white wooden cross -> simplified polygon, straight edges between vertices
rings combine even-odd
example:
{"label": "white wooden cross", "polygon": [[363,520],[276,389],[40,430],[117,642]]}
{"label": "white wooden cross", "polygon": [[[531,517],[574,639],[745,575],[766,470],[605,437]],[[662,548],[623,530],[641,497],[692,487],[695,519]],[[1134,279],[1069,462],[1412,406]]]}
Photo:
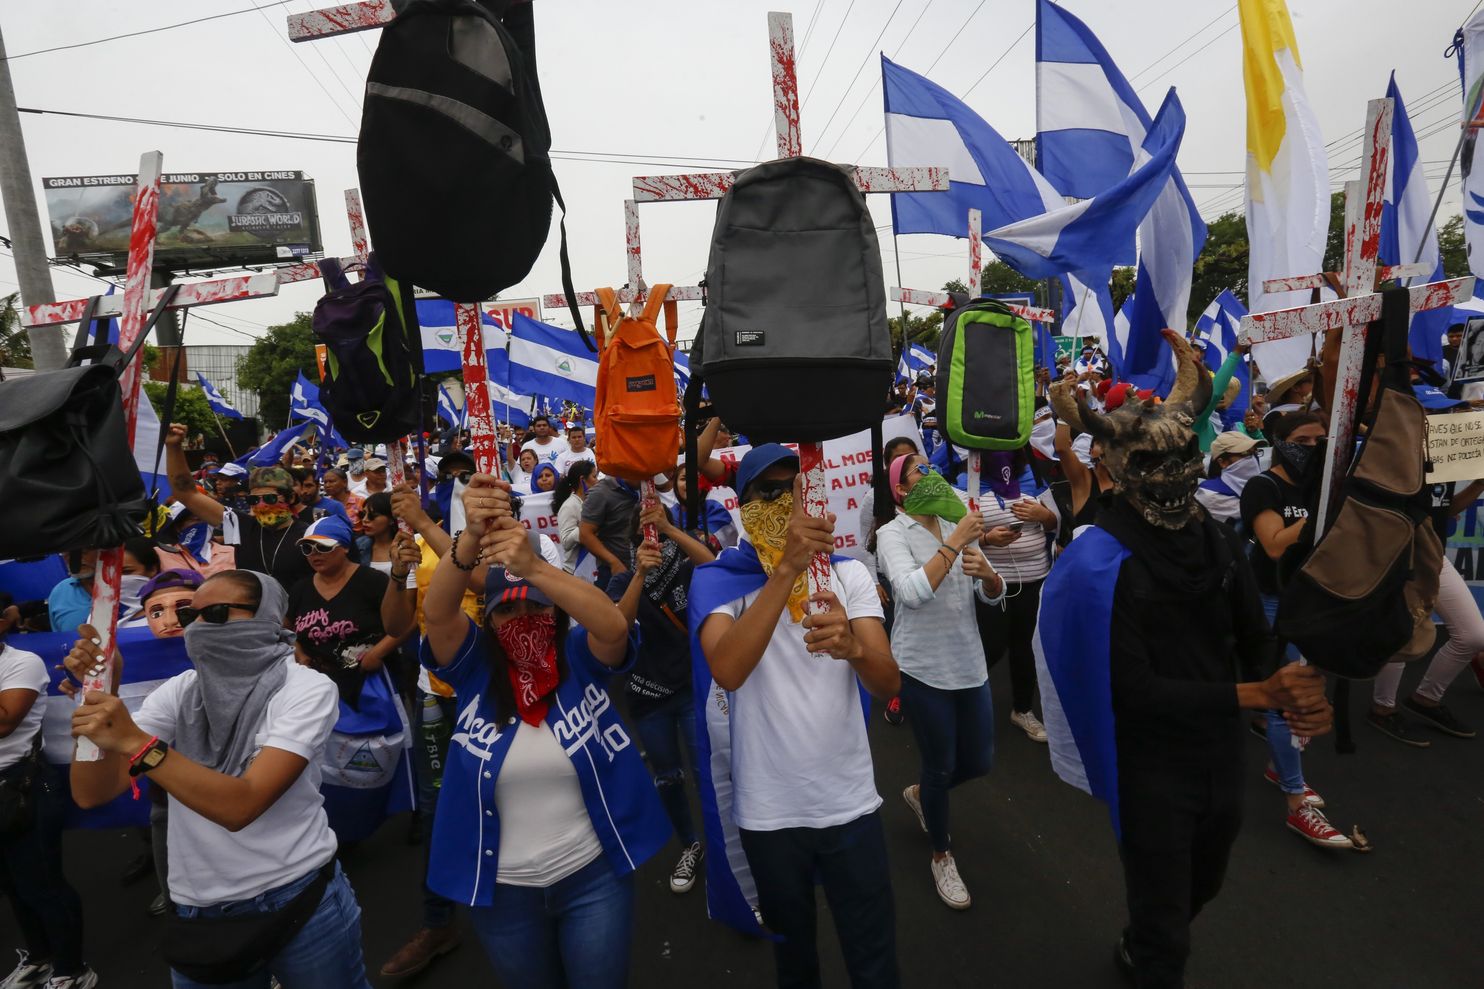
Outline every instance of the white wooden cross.
{"label": "white wooden cross", "polygon": [[[979,298],[981,290],[982,252],[982,218],[980,209],[970,207],[968,215],[969,266],[968,293],[971,300]],[[892,286],[889,290],[890,301],[941,308],[950,305],[953,300],[949,293],[941,291],[929,291]],[[982,451],[975,449],[968,452],[967,492],[971,508],[976,511],[981,488],[982,464]],[[1001,302],[1009,311],[1032,322],[1053,323],[1056,318],[1055,310]],[[904,348],[908,345],[904,337]]]}
{"label": "white wooden cross", "polygon": [[[771,57],[776,145],[779,158],[799,157],[803,155],[800,127],[800,106],[791,13],[770,11],[767,16]],[[719,172],[635,177],[633,184],[636,203],[692,201],[721,198],[733,185],[738,172]],[[944,191],[949,187],[948,169],[943,167],[854,168],[856,186],[865,193]],[[822,443],[800,443],[799,450],[806,512],[820,519],[828,514]],[[830,588],[828,555],[819,553],[809,564],[809,588],[811,595]]]}
{"label": "white wooden cross", "polygon": [[[1346,183],[1345,256],[1341,298],[1300,307],[1251,314],[1242,318],[1239,337],[1242,343],[1253,344],[1336,330],[1342,332],[1325,467],[1315,533],[1323,535],[1335,495],[1352,457],[1354,419],[1357,407],[1366,397],[1358,395],[1368,324],[1382,317],[1382,295],[1375,293],[1378,272],[1385,277],[1410,277],[1419,274],[1411,264],[1382,269],[1377,265],[1383,197],[1385,193],[1394,101],[1383,98],[1368,103],[1361,180]],[[1411,313],[1441,308],[1471,298],[1475,278],[1467,277],[1413,286],[1408,289]],[[1320,274],[1265,282],[1266,290],[1314,288],[1326,283]]]}
{"label": "white wooden cross", "polygon": [[[156,242],[160,184],[163,165],[162,153],[153,150],[141,156],[132,217],[124,291],[122,295],[102,297],[95,311],[99,317],[120,316],[118,348],[126,351],[138,339],[148,315],[165,290],[149,288]],[[123,548],[100,549],[94,573],[90,622],[98,632],[104,661],[99,673],[85,677],[78,701],[89,691],[109,691],[113,673],[113,647],[119,608]],[[182,285],[168,308],[175,309],[277,295],[278,277],[270,272]],[[21,323],[27,327],[60,326],[81,320],[90,300],[80,299],[27,307],[21,313]],[[133,445],[140,396],[140,359],[128,363],[120,379],[128,442]],[[102,755],[90,739],[77,738],[75,758],[85,762],[97,761]]]}

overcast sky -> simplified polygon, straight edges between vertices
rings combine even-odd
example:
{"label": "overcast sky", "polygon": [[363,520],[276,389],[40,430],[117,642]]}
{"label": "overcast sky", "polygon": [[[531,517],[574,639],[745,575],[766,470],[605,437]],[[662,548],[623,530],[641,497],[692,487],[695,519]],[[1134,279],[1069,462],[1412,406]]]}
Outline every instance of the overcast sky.
{"label": "overcast sky", "polygon": [[[625,281],[622,205],[634,175],[737,167],[774,154],[766,14],[782,0],[538,0],[536,15],[541,78],[566,200],[572,264],[579,289]],[[0,22],[21,107],[353,137],[358,128],[363,80],[377,39],[374,32],[296,45],[286,41],[285,14],[321,5],[310,0],[153,0],[0,0]],[[965,99],[1008,139],[1035,136],[1033,0],[801,0],[792,8],[800,74],[804,152],[836,161],[885,165],[878,50]],[[1310,97],[1328,143],[1333,187],[1357,175],[1366,99],[1382,96],[1393,68],[1420,138],[1421,156],[1435,193],[1457,139],[1458,69],[1443,53],[1474,3],[1457,0],[1290,0]],[[1178,162],[1207,219],[1240,206],[1245,147],[1240,35],[1232,0],[1069,0],[1065,5],[1097,34],[1153,112],[1168,87],[1176,86],[1189,118]],[[357,183],[353,144],[250,136],[54,116],[22,115],[33,178],[135,171],[141,151],[159,149],[168,171],[296,169],[316,179],[326,251],[351,252],[340,193]],[[640,207],[646,280],[692,285],[704,272],[715,203],[660,203]],[[321,290],[306,283],[284,287],[277,298],[200,309],[185,343],[249,343],[269,325],[311,308]],[[934,289],[967,270],[967,241],[916,234],[900,238],[901,271],[910,287]],[[511,299],[560,291],[555,223],[545,251],[527,280],[501,295]],[[54,268],[59,297],[90,295],[105,286],[77,273]],[[232,16],[70,50],[40,51],[233,11]],[[682,303],[682,338],[693,335],[700,306]],[[15,290],[9,253],[0,254],[0,293]],[[895,282],[890,229],[880,231],[888,282]],[[886,196],[872,196],[878,224],[891,221]],[[1456,173],[1441,214],[1458,213]],[[549,322],[571,325],[564,313],[549,313]],[[698,161],[657,164],[675,156]]]}

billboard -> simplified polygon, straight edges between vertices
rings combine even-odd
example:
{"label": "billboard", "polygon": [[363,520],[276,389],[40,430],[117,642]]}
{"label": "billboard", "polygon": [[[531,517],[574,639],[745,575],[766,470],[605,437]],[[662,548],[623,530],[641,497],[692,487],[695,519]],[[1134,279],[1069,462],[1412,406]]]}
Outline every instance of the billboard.
{"label": "billboard", "polygon": [[[287,260],[322,251],[313,180],[298,171],[168,173],[162,176],[155,264],[172,269]],[[98,175],[42,178],[56,257],[123,258],[127,255],[136,175]]]}

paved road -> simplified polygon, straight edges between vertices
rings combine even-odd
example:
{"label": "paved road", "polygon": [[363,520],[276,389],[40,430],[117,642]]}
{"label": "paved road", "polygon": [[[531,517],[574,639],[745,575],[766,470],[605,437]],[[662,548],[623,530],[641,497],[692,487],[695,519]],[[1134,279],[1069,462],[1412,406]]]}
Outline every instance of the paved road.
{"label": "paved road", "polygon": [[[1281,796],[1261,779],[1263,744],[1250,738],[1246,825],[1238,842],[1224,893],[1197,921],[1189,984],[1206,989],[1262,987],[1484,987],[1484,953],[1478,940],[1484,909],[1484,868],[1477,857],[1484,828],[1484,739],[1467,741],[1436,735],[1430,750],[1408,749],[1358,723],[1356,729],[1359,753],[1337,757],[1328,741],[1315,744],[1306,758],[1309,782],[1327,798],[1337,827],[1363,826],[1377,847],[1370,855],[1315,850],[1284,830]],[[1000,742],[993,773],[954,792],[952,828],[961,869],[976,903],[967,913],[952,912],[938,902],[929,877],[927,841],[898,794],[916,775],[915,746],[908,727],[891,728],[875,715],[870,730],[890,852],[905,987],[1119,987],[1110,947],[1123,921],[1122,884],[1112,837],[1100,804],[1054,779],[1044,746],[1036,746],[1008,724],[1008,685],[1003,664],[993,673]],[[675,897],[665,885],[675,846],[640,871],[631,985],[638,987],[758,988],[772,983],[770,951],[706,920],[702,890]],[[70,834],[71,873],[87,902],[88,956],[109,989],[167,985],[167,974],[158,954],[160,922],[146,915],[152,880],[125,888],[113,877],[138,848],[137,838],[122,833]],[[363,909],[366,955],[372,972],[418,925],[420,850],[404,844],[405,824],[399,818],[346,858]],[[407,985],[495,986],[480,949],[472,940]],[[1484,694],[1465,671],[1447,698],[1459,717],[1484,729]],[[826,985],[845,986],[842,966],[821,904]],[[0,952],[16,940],[8,914],[0,927]]]}

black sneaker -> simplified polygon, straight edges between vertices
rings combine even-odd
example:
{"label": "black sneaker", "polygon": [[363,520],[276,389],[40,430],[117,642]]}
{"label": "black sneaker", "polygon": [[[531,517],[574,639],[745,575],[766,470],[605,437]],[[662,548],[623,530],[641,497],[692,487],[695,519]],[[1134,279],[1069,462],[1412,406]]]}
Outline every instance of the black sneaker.
{"label": "black sneaker", "polygon": [[1367,714],[1367,722],[1379,731],[1404,744],[1420,748],[1430,747],[1431,742],[1418,734],[1416,726],[1396,712],[1384,715],[1369,710]]}
{"label": "black sneaker", "polygon": [[1475,738],[1476,731],[1458,720],[1446,706],[1440,703],[1435,706],[1428,706],[1416,702],[1413,698],[1409,697],[1402,703],[1408,712],[1425,721],[1438,730],[1458,738]]}
{"label": "black sneaker", "polygon": [[703,847],[698,841],[683,849],[682,854],[672,871],[669,884],[672,892],[678,894],[688,892],[695,884],[699,866],[704,854]]}
{"label": "black sneaker", "polygon": [[900,726],[904,721],[900,696],[892,698],[887,704],[883,714],[885,721],[889,724],[895,726]]}

